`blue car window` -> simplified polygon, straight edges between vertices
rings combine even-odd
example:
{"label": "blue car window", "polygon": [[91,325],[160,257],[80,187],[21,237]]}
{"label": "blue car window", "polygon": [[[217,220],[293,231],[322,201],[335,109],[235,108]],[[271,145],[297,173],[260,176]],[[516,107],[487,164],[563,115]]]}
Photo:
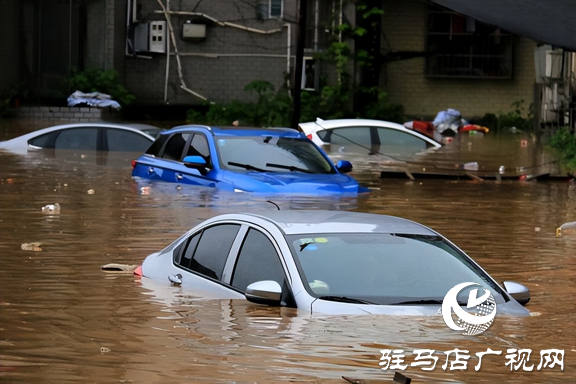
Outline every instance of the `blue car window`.
{"label": "blue car window", "polygon": [[106,128],[107,138],[107,146],[109,151],[143,152],[150,146],[151,140],[137,133],[120,129]]}
{"label": "blue car window", "polygon": [[194,134],[189,147],[187,151],[186,156],[199,156],[203,157],[207,164],[209,163],[210,155],[210,151],[209,147],[208,142],[205,136],[201,134]]}
{"label": "blue car window", "polygon": [[326,174],[335,173],[334,168],[310,140],[267,136],[255,136],[251,137],[226,137],[218,138],[217,145],[220,156],[221,167],[235,171],[247,170],[256,168],[268,172],[291,172],[295,170],[302,172],[317,174]]}
{"label": "blue car window", "polygon": [[191,134],[181,133],[176,134],[172,135],[168,141],[165,146],[164,151],[161,157],[172,160],[181,161],[182,157],[187,140]]}
{"label": "blue car window", "polygon": [[251,228],[248,233],[245,239],[238,257],[231,281],[231,285],[245,292],[247,286],[254,282],[265,280],[273,280],[277,282],[282,286],[285,278],[283,268],[278,255],[273,245],[267,237],[261,232]]}
{"label": "blue car window", "polygon": [[168,139],[170,137],[167,135],[160,135],[152,144],[145,153],[147,154],[155,156],[159,156],[160,153],[164,145]]}
{"label": "blue car window", "polygon": [[234,240],[240,228],[240,225],[234,224],[223,224],[207,228],[202,232],[200,240],[197,246],[190,264],[189,269],[197,272],[214,279],[221,279],[224,266]]}

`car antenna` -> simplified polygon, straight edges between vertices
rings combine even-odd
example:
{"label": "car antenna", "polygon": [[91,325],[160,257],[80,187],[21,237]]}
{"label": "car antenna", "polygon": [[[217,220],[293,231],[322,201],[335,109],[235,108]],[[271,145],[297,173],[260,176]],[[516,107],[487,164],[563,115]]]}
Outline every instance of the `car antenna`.
{"label": "car antenna", "polygon": [[279,208],[278,204],[274,203],[273,201],[267,200],[266,202],[273,204],[275,206],[276,206],[277,209],[280,210],[280,206]]}

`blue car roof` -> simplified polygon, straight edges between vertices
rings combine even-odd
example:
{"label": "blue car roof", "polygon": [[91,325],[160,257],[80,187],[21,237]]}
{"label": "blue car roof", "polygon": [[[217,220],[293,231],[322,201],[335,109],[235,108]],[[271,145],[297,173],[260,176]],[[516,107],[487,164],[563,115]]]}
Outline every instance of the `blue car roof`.
{"label": "blue car roof", "polygon": [[296,130],[289,128],[248,128],[244,127],[240,128],[236,127],[220,127],[200,125],[184,125],[182,126],[178,126],[162,132],[163,135],[188,131],[192,129],[198,129],[215,136],[262,136],[264,135],[277,137],[298,138],[305,138],[306,136],[302,133]]}

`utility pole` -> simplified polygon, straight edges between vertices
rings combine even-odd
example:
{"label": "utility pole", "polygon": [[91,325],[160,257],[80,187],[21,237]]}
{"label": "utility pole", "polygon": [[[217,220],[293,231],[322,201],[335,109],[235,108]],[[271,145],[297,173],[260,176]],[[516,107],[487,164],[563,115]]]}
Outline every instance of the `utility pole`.
{"label": "utility pole", "polygon": [[293,87],[293,102],[292,115],[291,128],[298,129],[301,111],[301,89],[303,65],[305,38],[307,11],[307,0],[299,0],[298,31],[295,65],[295,69]]}

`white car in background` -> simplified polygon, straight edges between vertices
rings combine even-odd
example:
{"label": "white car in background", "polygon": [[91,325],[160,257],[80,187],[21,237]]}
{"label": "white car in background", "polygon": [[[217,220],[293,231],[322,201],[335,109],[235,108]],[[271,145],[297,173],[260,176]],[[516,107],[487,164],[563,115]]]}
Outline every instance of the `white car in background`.
{"label": "white car in background", "polygon": [[385,121],[365,119],[345,119],[323,120],[319,118],[314,122],[300,123],[300,127],[307,136],[311,140],[323,149],[330,155],[341,154],[383,155],[395,160],[402,160],[415,154],[431,150],[435,150],[442,147],[441,143],[419,132],[407,128],[399,124]]}
{"label": "white car in background", "polygon": [[31,132],[6,141],[0,141],[0,148],[12,153],[25,155],[29,152],[40,150],[57,151],[79,151],[83,153],[108,152],[145,152],[153,142],[162,129],[148,124],[100,122],[88,122],[84,123],[75,123],[53,126]]}

